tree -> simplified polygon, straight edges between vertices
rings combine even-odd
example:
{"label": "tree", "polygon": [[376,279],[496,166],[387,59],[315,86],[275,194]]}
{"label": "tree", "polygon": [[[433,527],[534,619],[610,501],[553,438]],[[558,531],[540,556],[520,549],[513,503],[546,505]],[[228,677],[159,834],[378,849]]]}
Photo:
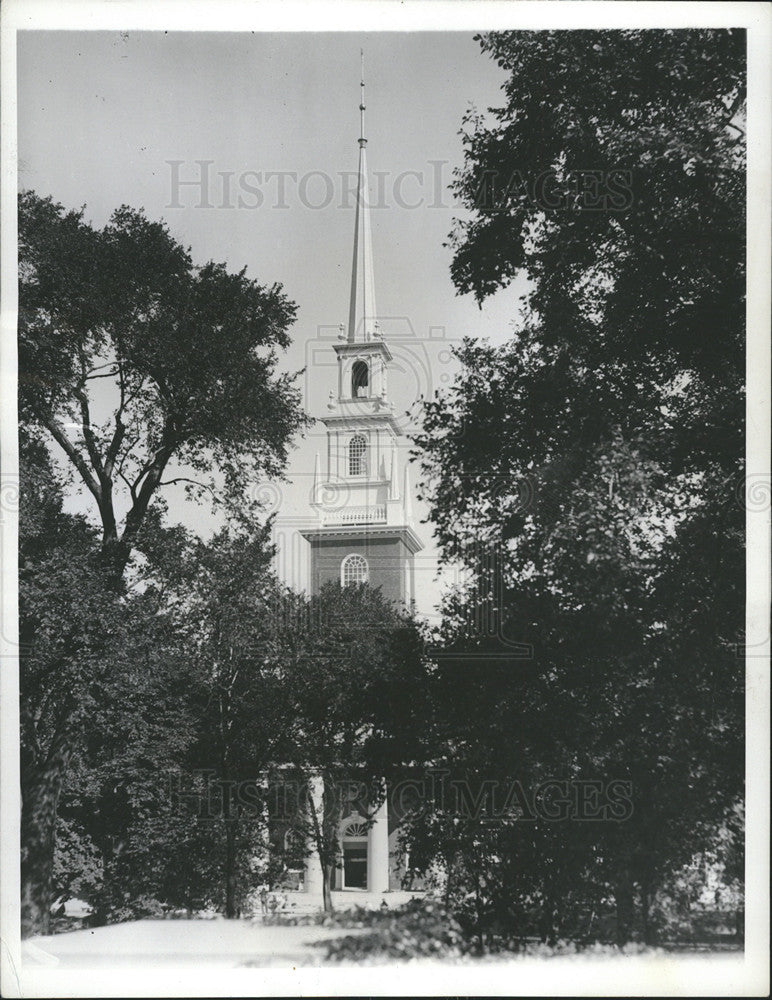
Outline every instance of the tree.
{"label": "tree", "polygon": [[[661,31],[495,33],[481,37],[482,47],[509,73],[503,106],[493,111],[490,125],[481,115],[468,118],[465,165],[454,186],[472,216],[453,231],[453,278],[460,292],[473,292],[479,302],[522,272],[531,280],[524,321],[517,326],[517,343],[501,354],[501,384],[490,385],[486,418],[496,420],[498,399],[514,377],[515,399],[501,414],[507,422],[507,451],[494,461],[493,471],[512,473],[512,447],[537,471],[554,458],[562,466],[618,425],[627,438],[646,435],[649,450],[671,474],[719,473],[727,478],[739,474],[743,445],[745,228],[744,35],[742,31]],[[630,191],[623,200],[602,199],[614,171],[627,171]],[[601,191],[594,201],[582,196],[581,184],[593,179]],[[551,430],[529,419],[538,410],[549,409]],[[552,185],[549,199],[540,194],[539,179],[547,175]],[[474,390],[481,404],[486,387],[480,372]],[[493,356],[482,351],[464,358],[470,364]],[[486,449],[466,475],[492,458]]]}
{"label": "tree", "polygon": [[[286,346],[295,308],[277,284],[267,288],[212,262],[198,269],[164,226],[125,206],[115,212],[107,226],[98,231],[84,221],[84,210],[76,212],[26,191],[19,200],[19,373],[20,413],[29,461],[22,464],[23,530],[21,583],[23,640],[29,652],[22,669],[24,773],[24,929],[44,925],[50,893],[56,814],[65,773],[86,714],[123,639],[123,574],[143,530],[158,527],[163,509],[160,493],[165,484],[184,481],[197,497],[203,489],[218,493],[230,514],[248,521],[256,509],[250,483],[281,471],[290,438],[304,423],[292,377],[276,374],[277,350]],[[63,516],[58,477],[33,439],[41,431],[60,448],[72,473],[95,501],[102,529],[98,541],[83,519]],[[51,504],[42,497],[43,489],[51,490]]]}
{"label": "tree", "polygon": [[94,532],[83,519],[63,513],[62,498],[45,447],[22,432],[20,443],[20,540],[19,563],[20,616],[20,688],[22,819],[22,926],[24,933],[46,930],[50,905],[55,828],[64,775],[110,669],[111,657],[124,638],[125,611],[114,595],[105,591],[103,576],[94,558],[98,548]]}
{"label": "tree", "polygon": [[[479,114],[467,117],[465,165],[454,186],[473,215],[454,232],[453,278],[460,291],[473,292],[479,301],[525,270],[534,283],[529,305],[540,317],[544,343],[584,348],[591,329],[601,337],[600,352],[606,361],[643,362],[647,356],[671,356],[705,373],[736,367],[743,351],[741,302],[744,296],[744,165],[745,33],[741,30],[635,31],[491,33],[480,37],[481,47],[510,75],[504,85],[505,105],[493,111],[490,126]],[[626,171],[624,197],[612,195],[614,172]]]}
{"label": "tree", "polygon": [[[411,615],[387,602],[380,591],[365,584],[343,588],[338,584],[327,584],[307,603],[303,600],[286,619],[288,627],[284,631],[284,682],[290,695],[291,732],[285,760],[308,787],[305,813],[297,817],[297,829],[317,853],[322,869],[324,910],[332,911],[331,889],[333,874],[339,860],[339,829],[346,788],[353,782],[368,789],[369,822],[385,793],[384,780],[403,764],[415,762],[426,708],[426,665],[423,632]],[[317,801],[312,786],[318,781],[321,787]]]}
{"label": "tree", "polygon": [[[25,934],[46,932],[53,898],[77,895],[92,905],[98,923],[144,912],[149,900],[168,900],[176,905],[189,905],[191,881],[206,898],[212,881],[206,879],[213,852],[211,831],[190,820],[170,796],[169,772],[186,767],[197,734],[192,696],[196,676],[161,587],[150,585],[150,573],[166,558],[180,534],[146,522],[140,543],[159,552],[155,564],[145,563],[143,585],[120,595],[105,587],[98,535],[82,518],[64,513],[62,494],[45,445],[21,429],[20,580],[20,632],[22,843],[22,927]],[[177,857],[184,845],[184,864]]]}
{"label": "tree", "polygon": [[183,482],[196,497],[204,490],[218,496],[231,513],[246,519],[256,508],[248,486],[281,471],[290,438],[305,424],[292,376],[276,374],[277,350],[287,347],[295,309],[279,285],[265,286],[212,262],[198,268],[163,223],[149,221],[142,212],[121,206],[101,231],[84,222],[84,209],[73,211],[27,190],[19,200],[19,378],[21,419],[45,430],[61,450],[78,481],[92,497],[101,521],[103,551],[114,587],[121,578],[147,513],[165,485]]}
{"label": "tree", "polygon": [[[76,742],[62,791],[55,863],[59,873],[59,893],[77,893],[94,907],[92,920],[99,924],[156,913],[162,904],[190,907],[196,898],[209,902],[216,898],[219,884],[211,869],[219,843],[211,824],[201,823],[183,807],[178,790],[195,782],[174,781],[182,773],[188,775],[198,733],[195,694],[197,675],[179,628],[162,593],[151,585],[123,599],[125,621],[120,644],[113,648],[88,715],[88,727]],[[93,873],[85,884],[79,866],[84,857]]]}
{"label": "tree", "polygon": [[[468,791],[465,809],[450,795],[450,806],[419,810],[410,825],[411,863],[421,868],[444,867],[459,907],[475,906],[468,916],[481,936],[492,920],[502,934],[534,933],[537,919],[552,938],[560,925],[584,933],[579,914],[597,912],[606,897],[617,901],[621,940],[632,933],[636,892],[645,935],[652,897],[696,851],[702,850],[726,820],[743,789],[742,678],[730,639],[737,622],[736,583],[742,560],[735,536],[726,537],[721,620],[715,608],[699,614],[700,628],[683,627],[683,605],[695,611],[695,589],[684,588],[685,565],[674,561],[652,525],[650,508],[660,492],[652,486],[660,478],[620,443],[553,505],[546,531],[537,510],[531,513],[512,553],[502,543],[475,573],[475,587],[446,601],[428,733],[434,770]],[[592,805],[584,817],[576,804],[563,815],[553,806],[549,817],[533,807],[534,791],[547,780],[561,782],[569,799],[586,794]],[[616,786],[632,804],[631,811],[608,811],[606,799]],[[612,496],[602,471],[610,459],[617,471]],[[522,790],[501,812],[514,781]],[[491,812],[486,795],[495,796],[498,809]],[[471,801],[484,806],[480,815],[468,806]],[[494,626],[481,635],[480,623]]]}
{"label": "tree", "polygon": [[[742,638],[742,507],[734,500],[742,472],[744,237],[744,35],[740,32],[558,32],[483,35],[481,45],[508,73],[503,107],[467,119],[465,164],[454,185],[471,215],[453,232],[455,284],[481,301],[522,272],[531,280],[523,317],[502,349],[466,341],[459,353],[463,371],[449,393],[425,402],[423,430],[415,439],[422,455],[424,491],[445,557],[462,562],[475,586],[448,606],[445,636],[459,663],[481,646],[475,623],[486,617],[534,652],[530,672],[512,677],[499,707],[478,683],[468,726],[452,712],[444,720],[446,745],[486,773],[499,774],[508,742],[537,773],[546,766],[569,778],[630,778],[638,803],[628,824],[607,824],[585,844],[571,875],[575,889],[590,870],[616,900],[621,940],[630,935],[634,892],[639,893],[644,920],[653,889],[720,827],[742,793],[742,675],[734,652]],[[613,185],[628,180],[625,197],[616,199]],[[551,873],[537,865],[546,892]],[[710,692],[725,692],[720,707]]]}
{"label": "tree", "polygon": [[288,735],[292,725],[291,697],[286,678],[282,606],[295,598],[280,585],[269,568],[273,552],[266,527],[236,536],[227,530],[217,533],[209,543],[196,543],[189,554],[188,571],[176,589],[181,639],[195,670],[194,714],[197,738],[188,765],[206,776],[207,791],[214,801],[210,820],[221,839],[222,896],[226,918],[237,917],[248,886],[249,863],[266,846],[268,838],[265,787],[269,768],[289,754]]}
{"label": "tree", "polygon": [[55,858],[59,894],[76,891],[95,908],[94,921],[101,923],[158,913],[163,906],[197,908],[210,905],[223,909],[227,917],[237,916],[247,893],[255,861],[266,852],[267,831],[261,780],[274,754],[281,758],[288,699],[279,681],[276,605],[281,591],[270,572],[266,527],[245,536],[223,530],[204,543],[180,528],[165,529],[150,518],[137,541],[142,554],[127,609],[128,623],[120,648],[113,652],[108,673],[100,680],[100,697],[90,710],[88,732],[76,745],[61,800],[59,830],[61,837]]}

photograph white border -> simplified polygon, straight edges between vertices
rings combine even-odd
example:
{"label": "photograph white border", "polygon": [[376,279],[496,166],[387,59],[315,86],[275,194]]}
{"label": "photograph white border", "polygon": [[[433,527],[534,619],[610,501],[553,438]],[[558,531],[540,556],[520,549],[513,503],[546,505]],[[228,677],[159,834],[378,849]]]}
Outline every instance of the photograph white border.
{"label": "photograph white border", "polygon": [[[769,986],[769,810],[770,398],[770,192],[772,7],[755,3],[660,3],[595,0],[336,0],[287,0],[10,0],[2,3],[0,210],[2,214],[0,372],[3,517],[0,521],[2,629],[0,636],[0,721],[2,738],[0,820],[0,969],[4,996],[89,997],[93,996],[422,995],[765,996]],[[21,30],[208,31],[424,31],[533,30],[556,28],[632,28],[743,27],[748,30],[748,121],[747,476],[754,476],[768,502],[747,505],[747,765],[746,935],[744,955],[699,957],[531,959],[452,966],[411,963],[405,966],[234,970],[198,968],[95,968],[85,977],[82,971],[22,965],[19,931],[19,792],[16,523],[11,511],[18,492],[16,382],[17,253],[16,33]]]}

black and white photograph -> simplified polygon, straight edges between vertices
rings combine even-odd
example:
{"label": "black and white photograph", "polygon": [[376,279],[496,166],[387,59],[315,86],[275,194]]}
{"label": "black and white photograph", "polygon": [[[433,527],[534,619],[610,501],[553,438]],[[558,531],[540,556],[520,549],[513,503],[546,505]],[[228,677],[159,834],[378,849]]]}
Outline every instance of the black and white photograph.
{"label": "black and white photograph", "polygon": [[2,738],[2,995],[19,997],[368,995],[767,996],[769,988],[770,228],[770,5],[741,3],[451,2],[187,3],[10,0],[2,10]]}

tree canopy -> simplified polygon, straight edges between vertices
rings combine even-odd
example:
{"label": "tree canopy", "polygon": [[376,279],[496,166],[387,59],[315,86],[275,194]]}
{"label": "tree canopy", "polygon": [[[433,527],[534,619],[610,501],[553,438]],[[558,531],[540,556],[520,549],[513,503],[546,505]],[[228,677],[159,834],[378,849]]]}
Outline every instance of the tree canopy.
{"label": "tree canopy", "polygon": [[[22,661],[23,910],[25,931],[47,926],[57,824],[77,856],[99,860],[101,875],[90,880],[101,909],[118,906],[114,890],[122,862],[110,844],[127,844],[149,815],[142,797],[153,730],[166,727],[180,737],[154,747],[165,761],[179,764],[197,733],[185,735],[195,714],[178,699],[183,631],[165,594],[146,577],[138,590],[125,587],[123,576],[133,549],[141,546],[167,589],[186,574],[188,584],[204,566],[203,554],[194,570],[182,560],[185,533],[163,526],[163,487],[180,481],[198,498],[206,491],[237,521],[253,529],[258,510],[256,481],[281,474],[292,436],[306,424],[293,376],[278,372],[279,353],[287,347],[296,309],[278,284],[263,285],[212,261],[199,268],[163,223],[148,220],[143,212],[121,206],[101,230],[86,222],[85,209],[71,211],[28,190],[19,197],[19,396],[22,440],[21,627],[25,651]],[[86,517],[64,514],[64,492],[73,480],[93,498],[102,532],[97,534]],[[58,449],[72,477],[66,484],[51,459]],[[63,791],[68,795],[69,811],[57,820]]]}
{"label": "tree canopy", "polygon": [[[524,269],[535,284],[528,304],[541,317],[541,334],[547,346],[571,343],[574,350],[592,349],[591,332],[598,338],[593,350],[608,361],[643,361],[651,355],[678,358],[684,365],[717,374],[723,365],[736,366],[743,350],[738,304],[744,296],[744,176],[745,34],[743,30],[569,31],[491,33],[480,37],[481,47],[508,73],[502,106],[487,115],[470,114],[465,123],[465,164],[453,186],[473,215],[455,230],[452,276],[459,290],[484,299]],[[625,172],[625,197],[604,198],[615,173]],[[548,195],[539,188],[546,172],[552,185]],[[594,202],[584,196],[583,184],[597,191]]]}
{"label": "tree canopy", "polygon": [[291,438],[305,423],[293,377],[277,373],[278,353],[287,346],[296,308],[278,284],[263,285],[212,261],[198,267],[162,222],[149,221],[143,212],[122,205],[101,230],[85,222],[85,208],[75,212],[27,190],[19,200],[19,375],[21,419],[43,428],[61,448],[77,478],[93,497],[102,525],[102,546],[120,577],[149,507],[165,484],[184,481],[194,493],[206,490],[237,516],[248,517],[256,507],[250,484],[281,473]]}
{"label": "tree canopy", "polygon": [[[507,70],[503,106],[465,120],[465,163],[453,185],[469,212],[452,233],[454,283],[481,301],[520,274],[530,279],[523,313],[502,348],[467,340],[458,351],[462,369],[451,389],[424,402],[423,428],[415,439],[423,473],[421,483],[445,558],[465,565],[473,582],[446,603],[444,637],[450,656],[441,671],[435,724],[441,736],[437,760],[483,778],[517,775],[632,781],[634,809],[624,824],[526,830],[520,825],[507,842],[482,851],[485,836],[474,824],[467,841],[450,823],[447,843],[466,844],[467,888],[484,875],[491,886],[490,858],[498,858],[499,893],[522,899],[528,890],[524,868],[536,879],[544,908],[559,894],[566,863],[571,891],[602,884],[616,901],[621,937],[630,934],[634,893],[638,893],[645,921],[656,889],[728,822],[743,791],[743,689],[738,649],[743,629],[743,509],[736,496],[743,469],[744,318],[744,33],[732,31],[497,32],[480,37],[482,49]],[[517,661],[519,649],[531,657],[508,671],[502,653]],[[629,197],[612,197],[622,176]]]}

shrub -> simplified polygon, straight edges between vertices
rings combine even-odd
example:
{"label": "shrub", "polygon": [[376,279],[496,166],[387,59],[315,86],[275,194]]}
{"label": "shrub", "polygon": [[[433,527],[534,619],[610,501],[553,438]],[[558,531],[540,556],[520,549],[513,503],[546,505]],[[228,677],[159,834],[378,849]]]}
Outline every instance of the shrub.
{"label": "shrub", "polygon": [[431,898],[412,900],[397,909],[369,911],[359,908],[335,916],[331,923],[344,927],[370,929],[369,933],[350,935],[321,942],[326,951],[326,959],[333,961],[356,961],[422,958],[450,958],[459,957],[467,952],[470,946],[457,921],[440,902]]}

